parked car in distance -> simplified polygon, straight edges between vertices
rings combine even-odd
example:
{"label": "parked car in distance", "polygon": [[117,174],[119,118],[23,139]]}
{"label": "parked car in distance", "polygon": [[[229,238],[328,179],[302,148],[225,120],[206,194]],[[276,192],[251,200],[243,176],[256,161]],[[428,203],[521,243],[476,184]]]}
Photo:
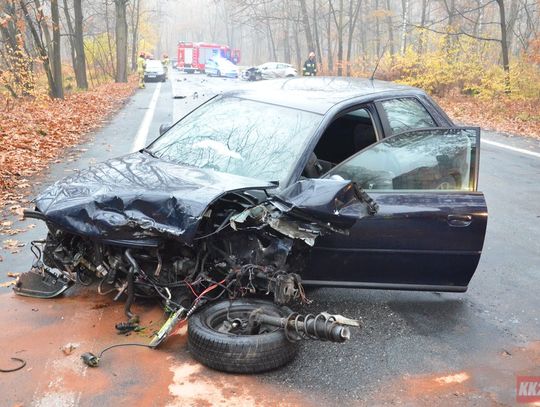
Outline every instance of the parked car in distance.
{"label": "parked car in distance", "polygon": [[261,72],[262,78],[265,79],[292,77],[298,76],[297,70],[290,64],[278,62],[267,62],[257,67]]}
{"label": "parked car in distance", "polygon": [[147,60],[144,74],[144,78],[145,82],[154,81],[158,81],[165,82],[167,78],[165,69],[161,61],[157,60]]}
{"label": "parked car in distance", "polygon": [[224,58],[218,57],[215,57],[208,59],[205,65],[205,73],[209,76],[236,78],[238,77],[238,67],[228,60]]}

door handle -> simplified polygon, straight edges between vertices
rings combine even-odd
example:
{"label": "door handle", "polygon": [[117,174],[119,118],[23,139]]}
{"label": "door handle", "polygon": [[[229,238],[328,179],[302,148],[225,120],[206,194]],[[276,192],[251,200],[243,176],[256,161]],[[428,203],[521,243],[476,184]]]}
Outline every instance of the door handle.
{"label": "door handle", "polygon": [[469,226],[472,222],[472,216],[470,215],[451,214],[447,216],[447,220],[448,224],[453,227],[465,227]]}

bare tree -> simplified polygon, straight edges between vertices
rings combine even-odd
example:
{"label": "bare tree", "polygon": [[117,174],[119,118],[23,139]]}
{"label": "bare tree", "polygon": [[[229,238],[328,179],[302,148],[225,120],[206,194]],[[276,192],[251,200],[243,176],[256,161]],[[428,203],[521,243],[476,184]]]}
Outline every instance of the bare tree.
{"label": "bare tree", "polygon": [[74,8],[74,23],[75,27],[74,34],[74,42],[76,59],[75,72],[77,87],[81,89],[88,89],[88,84],[86,68],[86,57],[84,47],[83,24],[82,0],[73,0]]}
{"label": "bare tree", "polygon": [[53,65],[53,76],[54,80],[53,87],[51,90],[51,96],[54,98],[64,98],[63,85],[63,77],[62,72],[61,53],[60,30],[60,22],[58,0],[51,0],[51,15],[52,23],[53,41],[52,45],[53,49],[52,57]]}
{"label": "bare tree", "polygon": [[127,82],[127,62],[128,40],[127,9],[127,4],[129,0],[114,0],[115,4],[115,25],[116,47],[116,73],[115,82]]}
{"label": "bare tree", "polygon": [[140,17],[140,12],[141,0],[133,0],[132,4],[131,2],[130,13],[132,42],[131,51],[131,70],[135,71],[137,67],[137,55],[139,51],[138,49],[138,44]]}

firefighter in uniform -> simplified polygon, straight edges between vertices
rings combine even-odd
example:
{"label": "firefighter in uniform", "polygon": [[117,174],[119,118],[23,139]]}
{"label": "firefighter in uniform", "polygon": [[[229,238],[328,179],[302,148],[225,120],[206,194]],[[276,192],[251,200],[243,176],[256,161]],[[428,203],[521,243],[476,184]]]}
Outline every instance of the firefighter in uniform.
{"label": "firefighter in uniform", "polygon": [[303,68],[303,76],[316,76],[317,70],[315,58],[315,54],[314,52],[310,52],[308,58],[305,62]]}
{"label": "firefighter in uniform", "polygon": [[163,65],[165,73],[165,78],[168,78],[168,69],[170,61],[168,56],[167,54],[163,54],[162,56],[162,60],[161,61]]}
{"label": "firefighter in uniform", "polygon": [[139,88],[145,88],[144,77],[144,73],[146,65],[145,54],[141,52],[137,60],[137,71],[139,79]]}

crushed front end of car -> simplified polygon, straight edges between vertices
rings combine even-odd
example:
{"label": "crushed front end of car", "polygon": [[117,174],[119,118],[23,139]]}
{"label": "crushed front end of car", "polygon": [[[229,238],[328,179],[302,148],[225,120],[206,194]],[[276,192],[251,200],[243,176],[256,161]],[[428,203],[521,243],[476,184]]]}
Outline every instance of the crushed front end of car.
{"label": "crushed front end of car", "polygon": [[[238,372],[255,372],[278,367],[294,357],[297,339],[308,338],[342,342],[350,338],[349,326],[358,322],[330,314],[300,315],[292,312],[286,305],[307,300],[301,280],[301,271],[317,236],[333,233],[347,233],[351,222],[338,214],[352,205],[365,206],[364,217],[377,210],[376,204],[353,183],[341,180],[303,180],[278,193],[273,192],[274,184],[234,175],[183,167],[144,155],[136,154],[102,163],[56,183],[36,199],[36,208],[24,215],[45,221],[49,229],[46,239],[31,243],[36,258],[31,270],[20,276],[14,288],[16,294],[51,299],[77,284],[95,286],[99,295],[109,295],[125,301],[126,327],[136,325],[137,319],[130,308],[137,297],[160,299],[169,316],[149,345],[156,348],[182,321],[189,320],[189,345],[195,358],[216,369]],[[212,343],[227,347],[229,351],[226,361],[222,352],[208,348]]]}

